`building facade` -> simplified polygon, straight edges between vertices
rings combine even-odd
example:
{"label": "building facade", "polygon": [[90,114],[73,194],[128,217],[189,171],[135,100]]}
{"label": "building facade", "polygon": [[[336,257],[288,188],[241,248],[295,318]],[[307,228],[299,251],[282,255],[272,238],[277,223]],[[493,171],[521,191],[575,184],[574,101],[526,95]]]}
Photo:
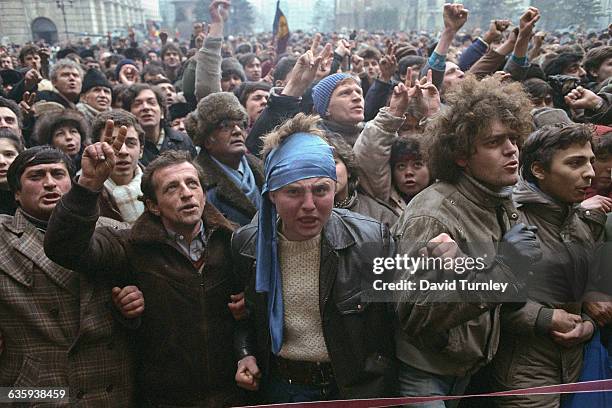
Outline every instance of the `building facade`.
{"label": "building facade", "polygon": [[408,2],[401,0],[335,0],[335,25],[337,29],[346,29],[350,30],[363,28],[369,30],[383,30],[387,31],[400,30],[437,30],[443,26],[441,10],[445,0],[412,0]]}
{"label": "building facade", "polygon": [[125,31],[128,26],[140,26],[144,24],[145,17],[142,0],[18,0],[2,0],[0,16],[0,36],[4,42],[25,43],[29,41],[44,39],[49,43],[64,42],[67,38],[105,36],[107,32]]}

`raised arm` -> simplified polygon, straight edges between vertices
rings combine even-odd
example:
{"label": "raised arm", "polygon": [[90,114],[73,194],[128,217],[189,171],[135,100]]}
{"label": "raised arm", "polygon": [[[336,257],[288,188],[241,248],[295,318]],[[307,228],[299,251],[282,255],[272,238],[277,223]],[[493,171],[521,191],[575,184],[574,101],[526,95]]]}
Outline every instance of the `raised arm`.
{"label": "raised arm", "polygon": [[512,54],[504,68],[505,71],[511,74],[513,79],[519,81],[524,79],[529,65],[527,57],[527,49],[536,23],[540,18],[540,14],[538,9],[534,7],[529,7],[520,18],[518,37]]}
{"label": "raised arm", "polygon": [[211,18],[209,33],[202,48],[198,52],[196,56],[195,89],[195,95],[197,101],[212,93],[221,92],[221,48],[223,40],[223,34],[225,21],[229,18],[229,9],[231,5],[230,0],[214,0],[209,7],[209,11]]}
{"label": "raised arm", "polygon": [[[125,278],[128,256],[124,246],[129,230],[119,230],[111,228],[96,229],[96,222],[99,216],[98,203],[99,193],[115,165],[115,152],[121,149],[128,129],[122,126],[112,145],[105,142],[101,142],[88,146],[83,153],[82,162],[82,174],[78,181],[68,193],[64,195],[54,210],[45,234],[44,249],[48,258],[65,267],[89,274],[108,273],[116,274],[119,279]],[[108,120],[102,140],[109,140],[113,133],[113,122]]]}
{"label": "raised arm", "polygon": [[444,28],[437,45],[424,68],[421,72],[421,76],[425,76],[430,68],[433,70],[433,83],[437,89],[441,90],[444,74],[446,62],[446,55],[451,44],[456,34],[463,26],[466,22],[468,17],[468,10],[464,8],[462,4],[445,4],[443,11]]}

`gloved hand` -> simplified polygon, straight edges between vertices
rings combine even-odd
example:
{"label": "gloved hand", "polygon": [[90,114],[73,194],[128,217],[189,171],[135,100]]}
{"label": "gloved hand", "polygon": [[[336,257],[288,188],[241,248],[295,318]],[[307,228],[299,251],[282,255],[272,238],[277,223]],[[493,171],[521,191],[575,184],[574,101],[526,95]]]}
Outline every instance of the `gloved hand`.
{"label": "gloved hand", "polygon": [[520,260],[523,263],[533,263],[539,261],[543,255],[540,247],[540,243],[536,236],[537,226],[527,226],[523,223],[519,223],[514,226],[504,235],[500,244],[500,251],[499,255],[503,257],[506,262],[513,263]]}

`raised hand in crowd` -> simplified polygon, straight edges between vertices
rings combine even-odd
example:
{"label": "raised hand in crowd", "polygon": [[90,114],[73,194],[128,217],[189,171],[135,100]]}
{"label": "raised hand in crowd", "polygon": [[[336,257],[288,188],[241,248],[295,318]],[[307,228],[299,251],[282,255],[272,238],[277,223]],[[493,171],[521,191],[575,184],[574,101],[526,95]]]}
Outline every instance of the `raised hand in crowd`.
{"label": "raised hand in crowd", "polygon": [[531,35],[536,24],[539,20],[541,16],[539,9],[535,7],[529,7],[523,14],[520,18],[519,23],[519,36],[523,34]]}
{"label": "raised hand in crowd", "polygon": [[544,42],[544,40],[546,37],[547,33],[543,31],[538,31],[540,32],[535,33],[532,38],[532,48],[529,50],[528,55],[529,59],[532,60],[539,56]]}
{"label": "raised hand in crowd", "polygon": [[209,7],[209,11],[211,22],[209,29],[209,35],[212,37],[223,37],[224,24],[229,18],[229,14],[231,3],[229,0],[214,0]]}
{"label": "raised hand in crowd", "polygon": [[[113,141],[114,122],[111,120],[107,120],[101,141],[86,147],[83,153],[81,161],[81,169],[82,173],[78,181],[79,184],[93,191],[100,191],[106,181],[111,174],[115,164],[116,153],[119,152],[123,145],[127,134],[127,127],[121,126],[117,136]],[[112,145],[108,143],[112,141]]]}
{"label": "raised hand in crowd", "polygon": [[396,46],[390,40],[387,46],[387,50],[385,55],[383,55],[379,62],[380,74],[380,80],[384,82],[390,82],[397,69],[398,65],[397,59],[395,56]]}
{"label": "raised hand in crowd", "polygon": [[581,86],[578,86],[567,94],[564,99],[567,105],[572,109],[577,109],[598,110],[602,106],[604,102],[603,98],[602,98],[593,92]]}
{"label": "raised hand in crowd", "polygon": [[483,36],[483,40],[489,45],[502,39],[503,33],[511,24],[511,21],[506,19],[501,20],[492,20],[489,26],[488,30]]}
{"label": "raised hand in crowd", "polygon": [[24,81],[25,89],[30,90],[36,90],[38,84],[43,78],[39,71],[35,69],[31,69],[25,74],[24,79]]}
{"label": "raised hand in crowd", "polygon": [[351,56],[351,71],[354,75],[358,75],[365,71],[363,66],[364,60],[364,59],[359,56],[360,55],[354,54],[352,55]]}
{"label": "raised hand in crowd", "polygon": [[466,22],[468,17],[468,10],[461,4],[448,4],[444,4],[443,12],[444,28],[434,51],[437,54],[445,57],[457,33],[463,26]]}
{"label": "raised hand in crowd", "polygon": [[316,74],[315,81],[318,81],[329,75],[330,75],[330,73],[333,61],[333,56],[330,55],[330,56],[321,62],[318,69]]}
{"label": "raised hand in crowd", "polygon": [[289,75],[290,79],[282,92],[283,95],[301,97],[306,90],[312,83],[317,75],[317,71],[321,62],[327,59],[331,54],[332,48],[331,44],[327,44],[319,54],[317,51],[320,39],[317,41],[313,41],[313,44],[310,50],[300,56],[297,62]]}
{"label": "raised hand in crowd", "polygon": [[440,111],[441,107],[441,100],[439,91],[432,81],[432,70],[430,69],[425,77],[421,78],[418,84],[419,91],[416,96],[421,98],[422,104],[424,108],[425,116],[430,117],[436,114]]}
{"label": "raised hand in crowd", "polygon": [[349,41],[345,39],[340,39],[337,43],[334,52],[342,57],[345,57],[351,53],[351,46]]}
{"label": "raised hand in crowd", "polygon": [[145,309],[145,305],[144,296],[137,286],[126,286],[122,288],[118,287],[112,287],[112,300],[115,306],[125,318],[132,319],[141,316]]}
{"label": "raised hand in crowd", "polygon": [[506,39],[499,47],[494,50],[501,55],[507,55],[511,53],[514,49],[516,44],[520,28],[516,27],[508,33],[508,37]]}
{"label": "raised hand in crowd", "polygon": [[208,27],[205,22],[197,22],[193,24],[192,39],[196,49],[200,49],[203,45],[206,38],[208,34]]}
{"label": "raised hand in crowd", "polygon": [[466,22],[468,17],[468,10],[464,8],[463,4],[444,4],[443,13],[443,18],[445,30],[450,32],[457,33],[463,26]]}
{"label": "raised hand in crowd", "polygon": [[421,92],[417,82],[413,80],[412,68],[408,68],[406,74],[406,78],[404,82],[395,86],[389,104],[389,113],[398,117],[403,117],[411,99],[416,97]]}
{"label": "raised hand in crowd", "polygon": [[131,64],[125,64],[120,68],[119,75],[119,82],[126,85],[131,85],[139,81],[139,73],[137,67]]}
{"label": "raised hand in crowd", "polygon": [[350,70],[351,58],[351,51],[352,49],[351,42],[345,39],[340,39],[337,43],[336,49],[333,54],[341,57],[341,61],[340,68],[343,72]]}
{"label": "raised hand in crowd", "polygon": [[202,48],[203,45],[206,38],[206,35],[203,33],[199,33],[195,38],[195,48],[198,49]]}
{"label": "raised hand in crowd", "polygon": [[261,79],[261,82],[265,82],[269,84],[273,84],[274,82],[274,73],[275,69],[273,68],[271,68],[266,75],[266,76]]}
{"label": "raised hand in crowd", "polygon": [[524,12],[519,21],[519,31],[516,43],[513,52],[516,57],[526,57],[528,45],[532,36],[535,25],[541,16],[539,10],[534,7],[528,7],[528,9]]}
{"label": "raised hand in crowd", "polygon": [[30,116],[35,114],[34,108],[33,106],[36,100],[36,93],[33,92],[31,93],[27,91],[25,92],[24,92],[22,100],[19,104],[19,106],[24,114],[24,116]]}
{"label": "raised hand in crowd", "polygon": [[432,71],[428,70],[427,75],[418,81],[414,79],[412,68],[407,68],[406,77],[404,82],[399,84],[394,88],[389,107],[389,112],[395,116],[403,116],[411,100],[414,99],[424,113],[426,117],[432,116],[439,112],[441,105],[440,95],[438,90],[432,81]]}

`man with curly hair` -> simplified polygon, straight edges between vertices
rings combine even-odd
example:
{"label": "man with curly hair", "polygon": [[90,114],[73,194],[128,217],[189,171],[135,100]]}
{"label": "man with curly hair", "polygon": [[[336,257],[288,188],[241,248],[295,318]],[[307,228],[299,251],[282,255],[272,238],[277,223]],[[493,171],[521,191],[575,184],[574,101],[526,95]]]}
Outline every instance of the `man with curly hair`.
{"label": "man with curly hair", "polygon": [[[400,363],[399,384],[402,395],[410,396],[462,394],[472,374],[490,361],[495,354],[500,333],[500,311],[503,300],[520,301],[523,266],[542,255],[533,228],[520,223],[519,216],[511,201],[511,188],[518,180],[518,146],[532,128],[529,99],[519,84],[505,84],[491,78],[480,82],[469,76],[447,95],[448,108],[432,120],[426,130],[428,162],[433,180],[439,180],[412,199],[393,230],[398,242],[398,254],[428,261],[428,266],[405,271],[408,280],[414,282],[416,289],[404,292],[398,304],[399,328],[396,333],[396,353]],[[444,408],[443,402],[432,402],[422,406]],[[458,262],[471,259],[481,263],[469,266]],[[438,263],[429,264],[432,259],[444,260],[444,268]],[[491,290],[470,290],[487,288],[482,283],[490,283]],[[442,290],[432,290],[432,282],[438,285]]]}

